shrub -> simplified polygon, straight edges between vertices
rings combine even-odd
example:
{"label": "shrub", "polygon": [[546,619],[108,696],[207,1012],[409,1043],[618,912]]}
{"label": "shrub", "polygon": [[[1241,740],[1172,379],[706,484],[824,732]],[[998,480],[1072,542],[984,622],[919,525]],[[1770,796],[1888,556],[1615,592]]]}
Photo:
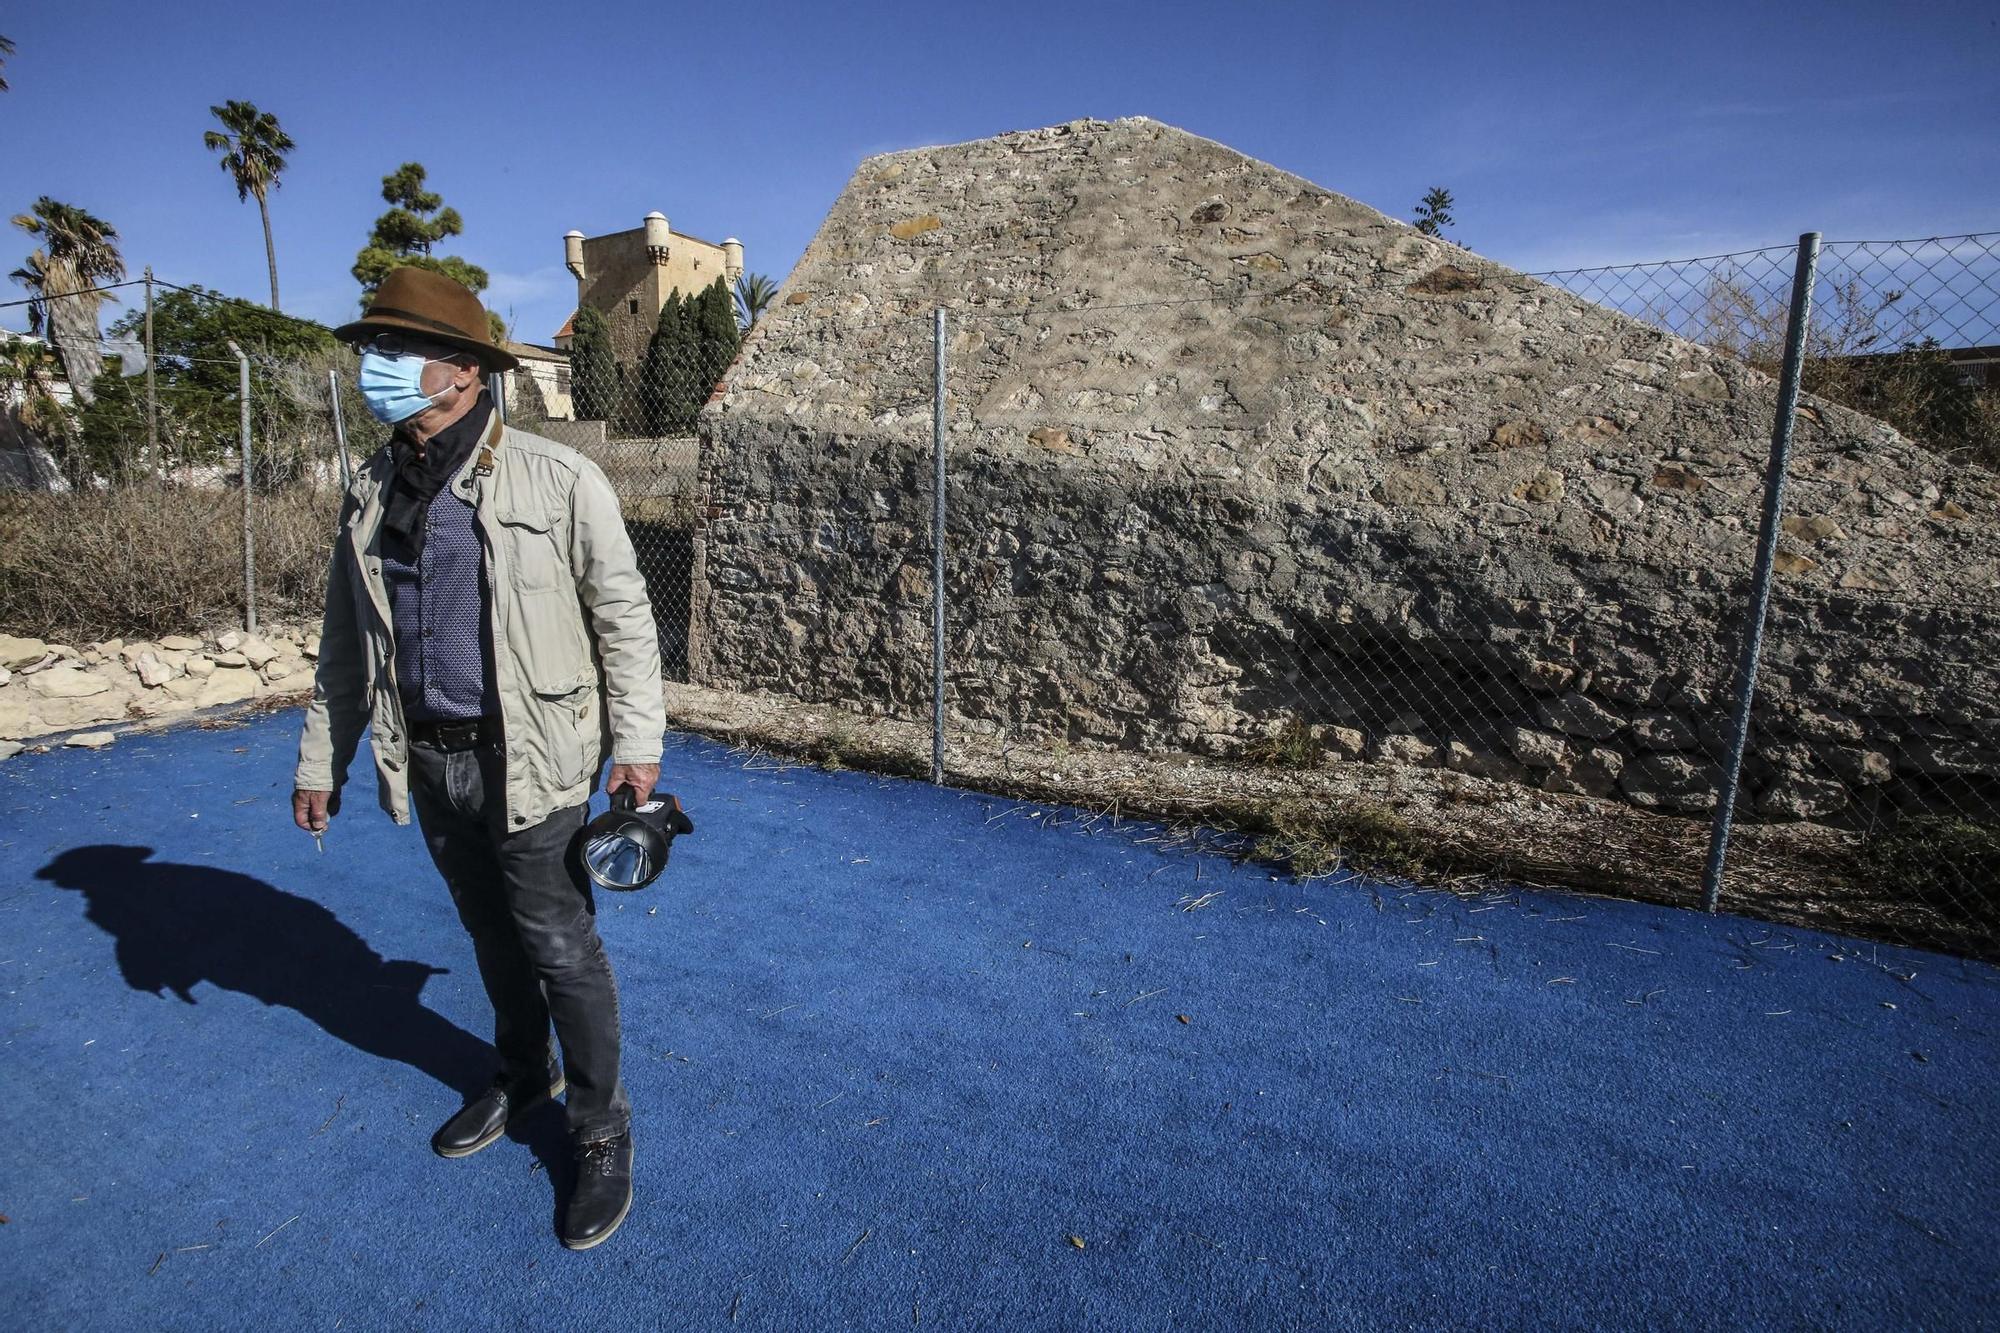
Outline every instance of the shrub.
{"label": "shrub", "polygon": [[[242,620],[241,492],[148,485],[64,494],[30,493],[0,496],[0,631],[78,644],[110,637],[153,637]],[[337,490],[292,486],[255,495],[255,545],[259,617],[313,619],[319,614],[339,498]]]}
{"label": "shrub", "polygon": [[[1801,390],[1881,420],[1915,443],[1948,460],[2000,471],[2000,393],[1963,381],[1945,349],[1924,332],[1932,317],[1898,290],[1876,294],[1855,278],[1833,283],[1815,305],[1805,338]],[[1684,322],[1670,308],[1654,309],[1649,318],[1774,376],[1780,373],[1789,318],[1789,296],[1766,293],[1733,272],[1710,277],[1699,308]]]}

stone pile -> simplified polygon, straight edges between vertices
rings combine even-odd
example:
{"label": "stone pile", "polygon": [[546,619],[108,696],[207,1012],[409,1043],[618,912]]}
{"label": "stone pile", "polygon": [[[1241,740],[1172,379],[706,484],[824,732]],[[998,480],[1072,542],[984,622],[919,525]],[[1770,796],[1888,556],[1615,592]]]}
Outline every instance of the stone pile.
{"label": "stone pile", "polygon": [[109,723],[137,723],[270,696],[294,696],[311,691],[318,648],[318,632],[312,627],[266,625],[258,636],[226,629],[207,636],[169,635],[156,641],[112,639],[80,647],[0,634],[0,758],[18,752],[23,741],[55,733],[74,732],[67,744],[101,744],[108,733],[77,730]]}

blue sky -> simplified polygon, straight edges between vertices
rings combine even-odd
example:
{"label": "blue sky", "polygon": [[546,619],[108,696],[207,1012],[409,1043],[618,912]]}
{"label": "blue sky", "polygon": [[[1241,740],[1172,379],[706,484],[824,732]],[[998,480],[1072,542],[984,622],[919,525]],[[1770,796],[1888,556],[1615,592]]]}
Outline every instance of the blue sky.
{"label": "blue sky", "polygon": [[[45,193],[92,210],[119,229],[129,266],[259,299],[268,294],[259,221],[200,143],[211,104],[237,97],[276,113],[299,146],[272,207],[285,308],[328,321],[350,317],[357,289],[347,270],[382,204],[380,177],[416,159],[467,225],[453,249],[493,273],[488,299],[527,341],[545,341],[568,313],[575,288],[561,266],[561,233],[623,230],[657,207],[682,231],[743,240],[749,268],[782,279],[858,162],[866,155],[1091,117],[1145,115],[1205,135],[1402,218],[1433,183],[1455,191],[1461,243],[1521,269],[1668,258],[1786,242],[1808,228],[1845,240],[2000,230],[2000,4],[1391,4],[1072,3],[522,4],[111,3],[103,0],[19,0],[0,11],[0,32],[16,42],[0,104],[0,207],[11,216]],[[31,244],[9,228],[0,255],[11,269]]]}

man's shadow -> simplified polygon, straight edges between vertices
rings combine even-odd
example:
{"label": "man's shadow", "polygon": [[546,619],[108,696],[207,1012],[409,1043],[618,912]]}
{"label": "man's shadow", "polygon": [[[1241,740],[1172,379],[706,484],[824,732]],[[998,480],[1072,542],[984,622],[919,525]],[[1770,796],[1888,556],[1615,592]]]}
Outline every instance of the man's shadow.
{"label": "man's shadow", "polygon": [[[113,937],[119,966],[129,986],[164,998],[166,991],[193,1006],[192,987],[200,982],[294,1010],[330,1035],[367,1054],[406,1064],[466,1098],[484,1090],[499,1064],[493,1047],[421,1004],[420,992],[427,979],[450,970],[410,960],[386,960],[324,906],[251,877],[212,866],[150,861],[151,848],[103,845],[65,850],[35,874],[84,896],[87,919]],[[560,1108],[547,1103],[509,1127],[509,1136],[531,1147],[561,1192],[572,1168]]]}

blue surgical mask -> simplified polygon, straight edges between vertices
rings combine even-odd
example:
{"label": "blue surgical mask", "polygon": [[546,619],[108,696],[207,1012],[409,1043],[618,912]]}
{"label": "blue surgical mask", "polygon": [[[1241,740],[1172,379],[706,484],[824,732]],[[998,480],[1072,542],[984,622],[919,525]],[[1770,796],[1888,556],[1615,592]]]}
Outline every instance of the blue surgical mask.
{"label": "blue surgical mask", "polygon": [[420,390],[423,367],[431,361],[413,352],[391,357],[371,350],[361,354],[358,386],[370,413],[385,424],[397,424],[432,406],[432,398],[451,391],[449,387],[436,395],[426,395]]}

